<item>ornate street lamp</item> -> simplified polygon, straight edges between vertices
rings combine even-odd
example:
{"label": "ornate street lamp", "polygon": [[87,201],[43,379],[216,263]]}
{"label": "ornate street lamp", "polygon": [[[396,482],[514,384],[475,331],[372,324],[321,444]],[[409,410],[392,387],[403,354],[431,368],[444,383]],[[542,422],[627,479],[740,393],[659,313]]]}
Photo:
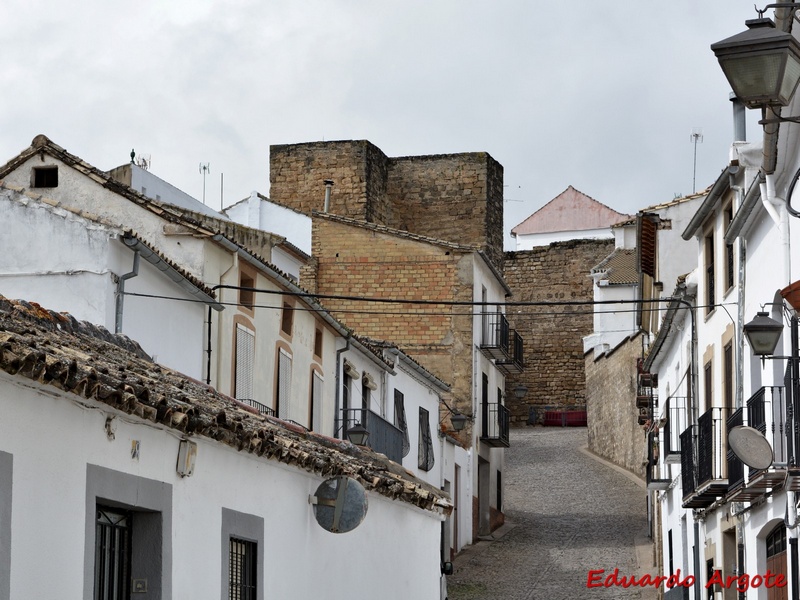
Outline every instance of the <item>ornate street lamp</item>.
{"label": "ornate street lamp", "polygon": [[738,98],[750,108],[788,105],[800,79],[800,45],[791,34],[776,29],[773,21],[767,18],[759,18],[746,21],[748,30],[711,45],[711,49],[715,54],[725,75]]}
{"label": "ornate street lamp", "polygon": [[455,432],[459,432],[463,430],[468,420],[467,416],[460,413],[453,413],[450,418],[452,427]]}
{"label": "ornate street lamp", "polygon": [[743,326],[744,333],[747,338],[753,352],[756,356],[772,356],[783,332],[783,325],[779,322],[769,317],[767,312],[758,312],[755,318]]}
{"label": "ornate street lamp", "polygon": [[352,427],[345,431],[350,442],[358,446],[365,446],[370,435],[369,431],[359,423],[357,423]]}

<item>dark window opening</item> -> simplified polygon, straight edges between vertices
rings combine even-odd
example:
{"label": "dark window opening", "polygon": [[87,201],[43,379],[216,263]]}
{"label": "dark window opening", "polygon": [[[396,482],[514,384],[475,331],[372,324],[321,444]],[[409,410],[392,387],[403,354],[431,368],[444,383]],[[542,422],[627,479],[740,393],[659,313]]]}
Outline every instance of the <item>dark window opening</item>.
{"label": "dark window opening", "polygon": [[281,330],[288,335],[291,335],[292,331],[293,321],[293,307],[288,303],[284,301],[283,306],[281,325]]}
{"label": "dark window opening", "polygon": [[[254,291],[251,289],[239,289],[239,304],[242,306],[252,310],[254,305]],[[241,272],[240,277],[240,281],[239,288],[255,288],[255,282],[253,278]]]}
{"label": "dark window opening", "polygon": [[[734,284],[734,251],[733,244],[726,243],[725,249],[726,267],[726,289],[732,288]],[[733,219],[733,210],[732,206],[728,206],[725,211],[725,230],[727,231]]]}
{"label": "dark window opening", "polygon": [[257,583],[257,542],[230,537],[229,583],[229,600],[252,600],[256,599]]}
{"label": "dark window opening", "polygon": [[323,350],[323,331],[320,329],[316,329],[315,333],[314,346],[314,355],[321,358]]}
{"label": "dark window opening", "polygon": [[33,169],[33,188],[51,188],[58,187],[58,166],[53,166],[51,167],[37,167]]}
{"label": "dark window opening", "polygon": [[496,481],[496,507],[498,511],[502,512],[502,472],[498,470],[496,473],[497,478]]}
{"label": "dark window opening", "polygon": [[712,233],[706,237],[705,242],[706,292],[706,298],[707,308],[706,312],[710,312],[714,310],[715,298],[715,275],[714,252],[714,238]]}
{"label": "dark window opening", "polygon": [[[731,409],[733,405],[733,359],[732,344],[728,343],[724,348],[723,355],[725,373],[724,390],[724,396],[723,400],[725,409]],[[724,417],[727,418],[727,413]]]}
{"label": "dark window opening", "polygon": [[709,408],[712,406],[712,363],[708,362],[704,368],[704,391],[706,407]]}

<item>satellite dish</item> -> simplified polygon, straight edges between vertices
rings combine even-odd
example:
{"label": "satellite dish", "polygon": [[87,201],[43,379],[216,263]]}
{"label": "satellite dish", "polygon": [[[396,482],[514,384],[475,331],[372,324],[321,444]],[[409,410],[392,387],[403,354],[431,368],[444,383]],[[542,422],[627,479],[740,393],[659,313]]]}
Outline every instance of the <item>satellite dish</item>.
{"label": "satellite dish", "polygon": [[754,428],[745,426],[738,426],[731,429],[728,434],[728,441],[731,449],[738,458],[745,464],[754,469],[765,469],[772,465],[773,459],[773,451],[768,441],[761,432]]}
{"label": "satellite dish", "polygon": [[340,476],[325,481],[318,487],[314,495],[308,499],[312,504],[316,520],[322,528],[333,533],[345,533],[353,530],[364,520],[368,507],[366,492],[363,486],[355,479],[344,476]]}

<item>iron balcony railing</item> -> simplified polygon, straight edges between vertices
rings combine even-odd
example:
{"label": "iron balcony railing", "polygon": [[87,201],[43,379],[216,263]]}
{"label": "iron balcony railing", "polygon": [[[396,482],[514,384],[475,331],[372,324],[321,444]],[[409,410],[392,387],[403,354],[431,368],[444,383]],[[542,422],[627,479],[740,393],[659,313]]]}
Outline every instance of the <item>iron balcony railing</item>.
{"label": "iron balcony railing", "polygon": [[482,419],[483,423],[481,440],[493,447],[510,447],[510,442],[509,433],[510,415],[509,410],[503,405],[499,403],[484,403],[482,409]]}
{"label": "iron balcony railing", "polygon": [[524,368],[524,347],[523,340],[519,333],[514,330],[510,330],[510,336],[511,340],[509,356],[504,359],[497,359],[496,364],[505,374],[516,373],[521,373]]}
{"label": "iron balcony railing", "polygon": [[[771,386],[766,386],[759,389],[746,403],[748,420],[748,425],[760,431],[770,443],[773,451],[775,467],[785,467],[789,461],[789,450],[791,426],[783,387]],[[754,470],[750,469],[752,475]]]}
{"label": "iron balcony railing", "polygon": [[726,456],[725,451],[726,445],[725,425],[727,420],[726,409],[719,407],[713,407],[698,418],[698,441],[697,448],[698,488],[709,482],[726,479]]}
{"label": "iron balcony railing", "polygon": [[680,434],[681,458],[681,478],[683,494],[683,500],[685,504],[692,497],[697,486],[696,473],[695,443],[697,425],[690,425]]}
{"label": "iron balcony railing", "polygon": [[271,416],[276,416],[274,409],[264,404],[252,399],[238,399],[238,401],[248,405],[258,410],[260,414]]}
{"label": "iron balcony railing", "polygon": [[727,438],[726,433],[728,408],[712,407],[699,417],[697,425],[691,425],[680,435],[683,494],[683,508],[700,508],[707,507],[728,490],[727,469]]}
{"label": "iron balcony railing", "polygon": [[[744,483],[744,466],[742,462],[728,446],[727,451],[727,458],[729,490],[730,491],[739,489]],[[733,412],[727,421],[727,429],[728,433],[735,427],[744,425],[744,410],[740,408]]]}
{"label": "iron balcony railing", "polygon": [[783,482],[786,477],[786,470],[791,462],[791,412],[788,408],[784,387],[767,386],[761,388],[747,400],[745,408],[736,410],[729,419],[728,430],[741,425],[749,426],[761,432],[769,443],[773,453],[773,463],[767,469],[756,469],[746,466],[729,448],[728,453],[729,483],[729,499],[741,501],[753,501],[763,496],[771,488]]}
{"label": "iron balcony railing", "polygon": [[404,434],[402,430],[373,411],[361,408],[355,409],[342,409],[342,437],[346,439],[346,433],[349,429],[357,424],[361,424],[370,433],[367,444],[370,448],[387,456],[390,460],[402,464],[403,454]]}
{"label": "iron balcony railing", "polygon": [[660,456],[663,455],[665,445],[663,436],[659,436],[655,430],[651,430],[648,434],[647,439],[648,458],[646,470],[646,484],[648,490],[664,490],[668,489],[671,482],[669,475],[669,467],[664,461],[660,460]]}
{"label": "iron balcony railing", "polygon": [[687,397],[672,397],[667,399],[662,415],[666,420],[662,430],[662,436],[664,440],[664,461],[668,463],[679,463],[681,452],[680,434],[687,428],[688,422]]}
{"label": "iron balcony railing", "polygon": [[508,359],[510,354],[510,333],[509,324],[504,314],[498,312],[482,314],[482,334],[481,349],[485,354],[491,358],[501,360]]}

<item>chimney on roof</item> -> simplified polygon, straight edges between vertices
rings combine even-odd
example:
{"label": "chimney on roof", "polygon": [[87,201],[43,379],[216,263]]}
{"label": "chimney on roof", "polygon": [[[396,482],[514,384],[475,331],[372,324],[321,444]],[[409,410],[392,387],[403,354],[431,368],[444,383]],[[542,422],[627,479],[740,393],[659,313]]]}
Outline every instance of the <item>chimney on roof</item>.
{"label": "chimney on roof", "polygon": [[324,212],[328,214],[330,207],[330,200],[332,188],[334,183],[333,180],[327,179],[325,181],[324,179],[325,189]]}

